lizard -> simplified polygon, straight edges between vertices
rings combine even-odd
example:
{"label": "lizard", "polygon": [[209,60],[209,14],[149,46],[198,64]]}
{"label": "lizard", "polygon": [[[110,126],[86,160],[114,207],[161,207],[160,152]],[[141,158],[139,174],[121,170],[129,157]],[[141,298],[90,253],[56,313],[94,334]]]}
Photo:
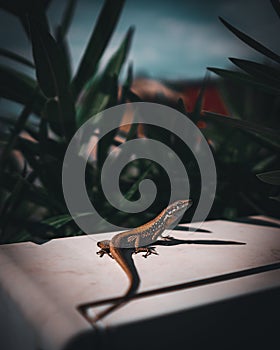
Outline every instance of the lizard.
{"label": "lizard", "polygon": [[147,247],[152,243],[156,242],[159,237],[169,240],[173,238],[169,236],[162,236],[163,232],[167,229],[173,228],[175,225],[181,218],[183,214],[192,204],[192,199],[186,200],[179,200],[171,204],[166,208],[152,220],[136,228],[116,234],[111,240],[98,241],[97,245],[100,249],[97,253],[101,258],[104,255],[108,255],[117,262],[126,274],[130,282],[127,290],[123,297],[116,303],[112,306],[101,312],[95,317],[94,321],[98,321],[127,301],[135,293],[139,286],[140,280],[132,259],[128,259],[127,254],[132,251],[136,254],[140,252],[146,252],[143,257],[147,258],[150,254],[158,254],[153,247]]}

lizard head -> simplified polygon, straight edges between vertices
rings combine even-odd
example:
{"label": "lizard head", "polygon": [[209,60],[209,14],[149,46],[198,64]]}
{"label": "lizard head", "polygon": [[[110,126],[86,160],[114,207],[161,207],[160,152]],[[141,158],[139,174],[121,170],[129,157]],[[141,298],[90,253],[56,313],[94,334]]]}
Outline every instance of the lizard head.
{"label": "lizard head", "polygon": [[105,240],[97,242],[97,246],[102,249],[108,249],[110,245],[110,241],[108,240]]}
{"label": "lizard head", "polygon": [[192,200],[190,199],[186,200],[179,200],[171,204],[166,208],[165,213],[165,217],[166,227],[170,227],[180,219],[181,219],[181,217],[185,211],[186,210],[191,207],[192,203]]}

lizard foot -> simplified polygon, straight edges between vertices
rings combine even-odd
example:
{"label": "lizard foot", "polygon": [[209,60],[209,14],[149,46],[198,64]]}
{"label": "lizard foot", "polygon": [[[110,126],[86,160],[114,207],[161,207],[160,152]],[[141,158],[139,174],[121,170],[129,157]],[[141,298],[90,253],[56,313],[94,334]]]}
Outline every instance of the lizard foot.
{"label": "lizard foot", "polygon": [[101,249],[97,252],[95,253],[100,256],[101,257],[103,257],[106,253],[109,257],[113,258],[113,257],[110,252],[110,250],[106,249]]}
{"label": "lizard foot", "polygon": [[162,236],[162,239],[165,241],[170,241],[175,239],[175,238],[169,235],[167,236]]}
{"label": "lizard foot", "polygon": [[145,252],[147,253],[142,256],[145,258],[146,258],[150,255],[153,254],[158,255],[158,254],[155,249],[154,247],[140,247],[136,249],[134,253],[136,254],[140,252]]}

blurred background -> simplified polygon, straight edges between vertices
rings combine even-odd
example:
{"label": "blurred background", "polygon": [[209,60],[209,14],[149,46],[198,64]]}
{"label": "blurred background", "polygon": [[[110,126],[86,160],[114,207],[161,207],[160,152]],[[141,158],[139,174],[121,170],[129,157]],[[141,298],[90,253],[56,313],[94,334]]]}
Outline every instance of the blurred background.
{"label": "blurred background", "polygon": [[[208,66],[225,68],[231,65],[227,57],[263,58],[227,31],[218,19],[219,15],[260,42],[265,42],[269,48],[279,50],[278,34],[279,28],[278,18],[269,1],[263,0],[232,1],[228,0],[197,1],[193,0],[168,0],[164,1],[152,0],[129,0],[125,4],[118,24],[102,60],[103,65],[117,48],[128,27],[132,25],[136,28],[134,39],[127,61],[133,61],[136,74],[158,79],[179,80],[184,79],[202,79]],[[76,70],[90,36],[94,24],[102,7],[103,1],[78,0],[68,37],[74,71]],[[1,26],[0,39],[1,45],[28,58],[32,57],[31,45],[22,31],[20,23],[15,16],[0,10],[0,20]],[[59,24],[67,1],[52,0],[47,11],[49,20],[53,27]],[[31,69],[30,74],[35,73]]]}
{"label": "blurred background", "polygon": [[[0,4],[0,79],[0,113],[1,141],[0,186],[1,212],[0,241],[4,243],[31,239],[39,243],[51,238],[82,233],[75,225],[65,206],[61,185],[61,170],[64,153],[73,133],[91,116],[109,107],[126,102],[149,101],[169,105],[185,114],[200,128],[212,151],[216,162],[218,181],[216,197],[209,219],[220,218],[234,220],[251,215],[265,215],[279,217],[279,211],[280,89],[279,0],[254,0],[240,1],[221,0],[203,1],[109,0],[103,1],[75,0],[63,1],[3,0]],[[100,169],[110,149],[127,140],[140,137],[151,137],[165,143],[177,152],[190,176],[192,195],[195,203],[199,200],[199,170],[194,159],[178,140],[168,133],[140,125],[135,128],[125,128],[109,135],[100,144],[95,161],[88,170],[87,184],[90,197],[97,200],[98,209],[103,216],[120,225],[136,226],[152,218],[168,201],[168,179],[162,168],[148,162],[133,161],[124,170],[120,185],[126,198],[132,200],[139,195],[137,186],[143,178],[150,177],[157,184],[160,195],[156,203],[144,213],[132,217],[116,211],[107,204],[100,186]],[[195,209],[195,204],[183,219],[188,222]],[[97,225],[96,232],[102,231],[102,227]]]}

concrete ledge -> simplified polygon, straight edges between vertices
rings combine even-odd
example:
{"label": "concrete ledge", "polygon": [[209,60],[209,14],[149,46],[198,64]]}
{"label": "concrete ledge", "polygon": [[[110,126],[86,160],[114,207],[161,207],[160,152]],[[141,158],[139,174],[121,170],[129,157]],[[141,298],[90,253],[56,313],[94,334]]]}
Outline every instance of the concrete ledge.
{"label": "concrete ledge", "polygon": [[[138,296],[96,324],[92,324],[76,309],[80,304],[85,305],[86,316],[91,319],[101,308],[109,305],[95,306],[91,305],[105,300],[122,296],[127,287],[128,281],[120,267],[111,259],[107,257],[99,258],[96,254],[97,248],[96,241],[111,238],[111,233],[54,240],[40,246],[30,243],[15,244],[0,246],[0,311],[1,346],[5,349],[66,349],[139,348],[145,347],[147,337],[152,337],[148,343],[148,348],[157,345],[164,349],[180,341],[190,344],[205,345],[208,338],[215,342],[222,339],[224,334],[232,335],[232,345],[242,334],[252,341],[248,324],[246,332],[235,333],[243,323],[238,314],[257,329],[257,325],[271,323],[265,334],[269,334],[273,328],[273,312],[279,312],[280,264],[280,222],[257,216],[253,222],[259,224],[242,223],[223,221],[206,221],[201,228],[202,232],[189,232],[186,225],[182,225],[171,233],[179,243],[171,246],[155,245],[159,255],[143,259],[140,254],[133,257],[141,279]],[[217,276],[232,276],[228,278],[214,280]],[[244,311],[244,306],[248,306],[249,314]],[[196,328],[200,325],[200,331]]]}

